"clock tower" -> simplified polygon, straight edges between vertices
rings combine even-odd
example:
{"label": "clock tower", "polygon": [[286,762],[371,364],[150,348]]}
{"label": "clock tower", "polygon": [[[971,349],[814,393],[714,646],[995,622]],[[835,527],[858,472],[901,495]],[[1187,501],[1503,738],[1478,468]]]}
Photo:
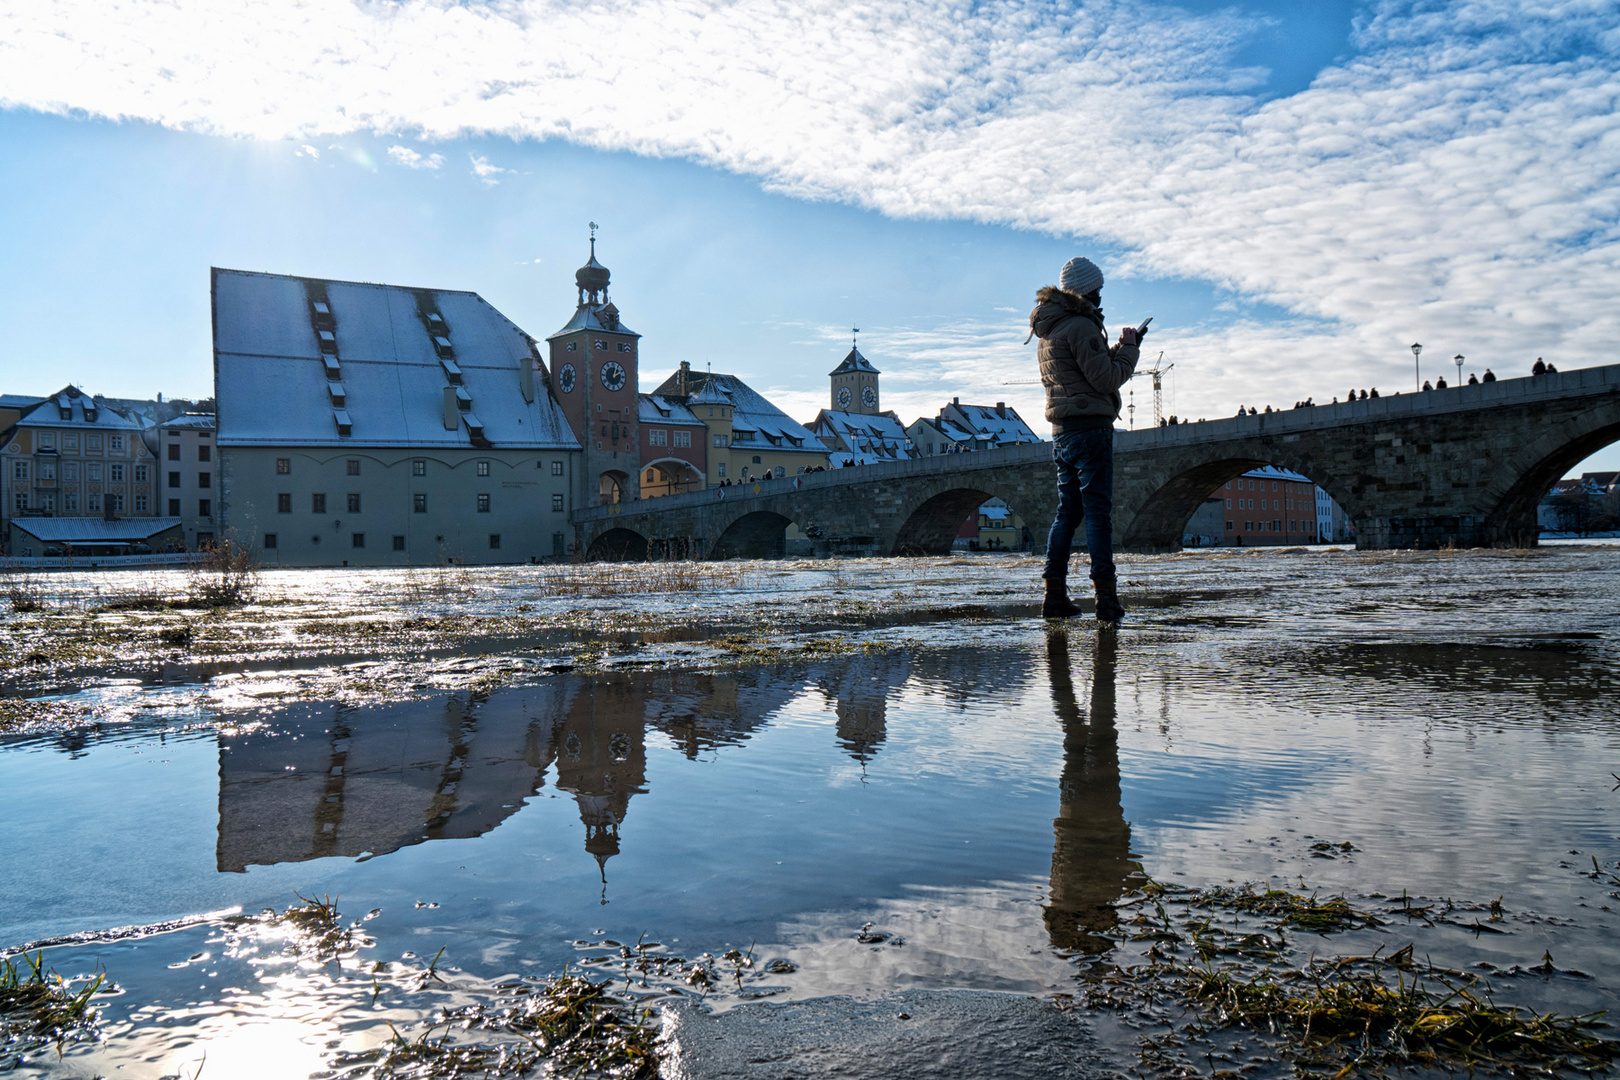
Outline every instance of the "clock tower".
{"label": "clock tower", "polygon": [[639,335],[625,327],[608,295],[610,271],[597,260],[594,248],[596,225],[591,223],[591,258],[575,274],[579,300],[573,318],[561,329],[547,338],[552,389],[584,451],[579,490],[575,491],[574,506],[626,502],[639,496],[638,355]]}
{"label": "clock tower", "polygon": [[881,412],[878,385],[879,371],[860,353],[852,340],[852,349],[837,368],[830,373],[831,387],[831,407],[832,411],[869,415]]}

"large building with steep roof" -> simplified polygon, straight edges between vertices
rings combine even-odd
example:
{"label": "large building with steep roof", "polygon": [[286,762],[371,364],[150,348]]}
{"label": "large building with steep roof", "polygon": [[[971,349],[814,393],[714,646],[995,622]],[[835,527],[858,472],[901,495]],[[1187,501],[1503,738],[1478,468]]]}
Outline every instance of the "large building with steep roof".
{"label": "large building with steep roof", "polygon": [[257,548],[266,563],[286,565],[408,565],[524,562],[565,556],[571,534],[568,515],[581,491],[580,444],[546,377],[535,340],[475,293],[214,269],[212,287],[220,492],[216,515],[222,532]]}
{"label": "large building with steep roof", "polygon": [[682,362],[681,367],[653,392],[656,396],[682,402],[707,429],[708,487],[759,479],[797,475],[811,468],[827,466],[827,449],[807,427],[792,419],[735,375],[693,370],[688,363]]}

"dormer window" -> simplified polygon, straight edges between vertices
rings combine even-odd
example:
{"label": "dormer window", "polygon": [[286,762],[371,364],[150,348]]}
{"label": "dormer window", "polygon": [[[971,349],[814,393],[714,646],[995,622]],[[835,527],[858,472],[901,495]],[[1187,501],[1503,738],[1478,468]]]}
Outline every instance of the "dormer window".
{"label": "dormer window", "polygon": [[440,363],[451,386],[460,386],[462,382],[462,371],[453,359],[441,358]]}
{"label": "dormer window", "polygon": [[322,356],[326,376],[329,381],[336,381],[341,378],[340,367],[338,360],[335,356]]}
{"label": "dormer window", "polygon": [[466,412],[470,410],[472,406],[472,398],[469,392],[464,388],[458,388],[456,392],[457,405],[459,410]]}
{"label": "dormer window", "polygon": [[426,322],[430,334],[436,337],[447,336],[448,332],[447,326],[441,315],[436,312],[431,312],[426,315]]}
{"label": "dormer window", "polygon": [[350,415],[346,409],[337,408],[333,410],[334,419],[337,427],[338,435],[342,437],[348,437],[352,435],[352,421]]}
{"label": "dormer window", "polygon": [[342,408],[346,406],[346,392],[345,388],[341,382],[329,382],[328,387],[332,405],[336,408]]}
{"label": "dormer window", "polygon": [[332,330],[317,330],[318,342],[322,354],[333,355],[337,354],[337,344]]}
{"label": "dormer window", "polygon": [[448,338],[443,336],[434,336],[432,340],[437,355],[442,358],[449,358],[455,355],[454,350]]}
{"label": "dormer window", "polygon": [[335,324],[329,304],[325,301],[317,300],[311,302],[311,315],[312,325],[318,330],[332,330]]}

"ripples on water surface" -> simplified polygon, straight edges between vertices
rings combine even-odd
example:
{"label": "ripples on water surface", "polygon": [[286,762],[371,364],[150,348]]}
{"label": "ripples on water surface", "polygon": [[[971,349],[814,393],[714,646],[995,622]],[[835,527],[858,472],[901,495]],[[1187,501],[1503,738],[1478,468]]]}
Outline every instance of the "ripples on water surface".
{"label": "ripples on water surface", "polygon": [[[118,729],[0,742],[0,790],[7,792],[6,858],[0,862],[0,942],[17,943],[233,909],[285,908],[295,895],[334,894],[348,919],[378,908],[359,961],[443,958],[447,980],[422,1001],[374,991],[359,963],[301,965],[212,921],[159,934],[48,947],[48,964],[69,975],[104,966],[121,991],[105,1001],[107,1041],[38,1063],[60,1075],[187,1076],[206,1056],[211,1076],[305,1076],[337,1048],[370,1045],[458,993],[458,979],[552,974],[608,942],[648,939],[691,954],[737,948],[796,968],[771,982],[778,1000],[916,987],[1064,991],[1087,955],[1107,952],[1118,900],[1135,872],[1190,885],[1266,880],[1358,898],[1408,895],[1505,904],[1504,934],[1414,923],[1322,942],[1323,952],[1416,944],[1438,964],[1530,967],[1551,956],[1591,976],[1514,981],[1513,999],[1567,1013],[1614,1007],[1620,976],[1614,888],[1583,874],[1620,858],[1620,727],[1620,552],[1574,549],[1521,556],[1208,555],[1135,562],[1125,568],[1141,603],[1118,635],[1098,634],[1088,619],[1056,629],[1026,615],[945,621],[848,655],[712,671],[659,670],[557,675],[523,686],[381,703],[240,708],[200,731],[161,707]],[[924,575],[902,563],[843,564],[838,588],[846,594],[906,589],[943,601],[1027,592],[1031,567],[991,561]],[[761,565],[749,589],[812,597],[828,589],[825,569]]]}

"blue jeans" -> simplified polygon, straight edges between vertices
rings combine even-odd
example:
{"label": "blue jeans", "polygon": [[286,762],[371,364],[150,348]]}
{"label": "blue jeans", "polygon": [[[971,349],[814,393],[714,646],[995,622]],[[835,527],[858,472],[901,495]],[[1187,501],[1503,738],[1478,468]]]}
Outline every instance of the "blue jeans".
{"label": "blue jeans", "polygon": [[1046,566],[1042,576],[1048,579],[1065,579],[1073,537],[1083,519],[1091,565],[1090,578],[1113,578],[1115,574],[1112,552],[1112,541],[1113,429],[1107,428],[1067,433],[1057,437],[1053,446],[1058,482],[1058,507],[1048,538]]}

